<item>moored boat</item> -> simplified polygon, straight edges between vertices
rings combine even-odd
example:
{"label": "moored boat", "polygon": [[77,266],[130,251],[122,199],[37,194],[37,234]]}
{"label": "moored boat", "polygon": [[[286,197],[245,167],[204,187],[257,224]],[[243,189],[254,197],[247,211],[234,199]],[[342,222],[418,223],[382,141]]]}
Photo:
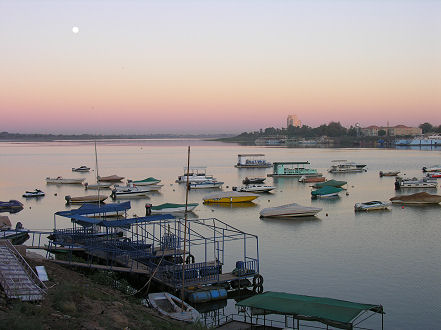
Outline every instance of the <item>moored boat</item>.
{"label": "moored boat", "polygon": [[233,191],[228,191],[226,192],[222,192],[208,195],[203,197],[204,204],[205,203],[233,203],[250,202],[259,197],[260,196],[252,193],[239,192]]}
{"label": "moored boat", "polygon": [[292,203],[290,204],[282,205],[277,207],[265,208],[260,211],[260,217],[298,217],[313,216],[320,212],[322,208],[309,207],[300,205],[296,203]]}
{"label": "moored boat", "polygon": [[386,172],[380,171],[379,174],[380,177],[387,176],[396,176],[401,172],[399,171],[390,171]]}
{"label": "moored boat", "polygon": [[0,216],[0,239],[5,239],[9,240],[12,244],[17,245],[23,244],[30,236],[28,235],[29,230],[23,228],[22,222],[17,222],[15,229],[11,229],[12,225],[9,219],[9,217],[5,216]]}
{"label": "moored boat", "polygon": [[322,182],[326,181],[326,178],[322,176],[310,176],[312,177],[305,176],[301,176],[298,181],[304,183],[311,183]]}
{"label": "moored boat", "polygon": [[98,182],[95,184],[88,184],[87,182],[83,184],[86,190],[89,189],[93,190],[104,189],[110,189],[110,187],[114,184],[110,182]]}
{"label": "moored boat", "polygon": [[354,206],[354,210],[357,211],[365,211],[380,210],[384,210],[389,209],[389,207],[391,203],[390,202],[376,201],[370,201],[368,202],[356,203]]}
{"label": "moored boat", "polygon": [[189,184],[189,189],[204,189],[217,188],[221,188],[224,183],[224,182],[217,181],[213,180],[205,180],[207,181],[197,182],[193,182]]}
{"label": "moored boat", "polygon": [[115,199],[119,197],[142,196],[146,196],[152,190],[145,187],[141,187],[121,186],[114,186],[116,187],[112,190],[111,197]]}
{"label": "moored boat", "polygon": [[426,177],[431,178],[441,178],[441,172],[431,172],[427,173]]}
{"label": "moored boat", "polygon": [[[187,172],[187,167],[184,167],[184,174],[180,176],[179,175],[177,181],[175,182],[182,183],[187,183],[187,181],[191,183],[196,182],[201,182],[209,180],[215,180],[215,178],[211,175],[207,175],[206,172],[206,167],[202,167],[198,166],[200,167],[190,167],[188,171]],[[187,175],[188,173],[188,177],[187,179]]]}
{"label": "moored boat", "polygon": [[339,192],[340,192],[344,189],[338,187],[330,186],[326,186],[319,189],[315,190],[311,192],[312,197],[334,197],[338,196]]}
{"label": "moored boat", "polygon": [[422,170],[424,172],[441,172],[441,165],[432,165],[434,166],[427,167],[423,167]]}
{"label": "moored boat", "polygon": [[426,192],[420,192],[415,194],[407,195],[403,195],[397,196],[390,198],[390,201],[395,204],[437,204],[441,203],[441,196],[439,195],[430,194]]}
{"label": "moored boat", "polygon": [[232,191],[246,192],[261,193],[266,192],[270,192],[270,191],[275,189],[276,188],[275,186],[271,186],[259,184],[250,184],[240,187],[232,187]]}
{"label": "moored boat", "polygon": [[162,181],[160,180],[152,177],[148,177],[148,178],[141,180],[128,180],[128,183],[130,183],[134,185],[135,186],[141,186],[152,185],[156,185]]}
{"label": "moored boat", "polygon": [[97,181],[102,182],[121,182],[124,178],[117,175],[110,175],[112,176],[107,176],[103,177],[99,176],[97,177]]}
{"label": "moored boat", "polygon": [[336,164],[331,166],[328,172],[333,173],[354,173],[366,171],[365,167],[367,166],[364,164],[358,164],[354,162],[349,162],[346,160],[333,160],[332,162],[338,163]]}
{"label": "moored boat", "polygon": [[397,177],[395,181],[395,190],[398,190],[402,188],[437,188],[438,183],[437,182],[437,181],[430,178],[424,178],[420,179],[414,178],[405,179],[400,177]]}
{"label": "moored boat", "polygon": [[3,212],[16,213],[22,210],[23,209],[23,205],[20,201],[16,200],[10,200],[6,202],[0,201],[0,212]]}
{"label": "moored boat", "polygon": [[46,183],[51,184],[82,184],[85,179],[86,178],[64,178],[60,176],[59,176],[55,178],[46,177]]}
{"label": "moored boat", "polygon": [[175,296],[169,293],[165,292],[159,293],[150,293],[148,297],[150,305],[160,313],[165,316],[181,321],[193,323],[198,321],[201,317],[200,313],[195,309],[187,303],[183,301]]}
{"label": "moored boat", "polygon": [[[186,204],[165,203],[163,204],[158,205],[154,206],[151,206],[150,209],[151,214],[169,214],[180,213],[184,213],[186,208]],[[188,203],[187,206],[187,212],[191,212],[200,204],[196,203]]]}
{"label": "moored boat", "polygon": [[333,180],[323,181],[325,182],[315,183],[313,186],[313,188],[322,188],[326,186],[329,186],[341,188],[343,186],[347,184],[347,182],[345,181],[334,180],[332,179]]}
{"label": "moored boat", "polygon": [[246,185],[249,184],[262,184],[266,179],[267,178],[263,178],[255,177],[257,178],[252,178],[244,177],[246,178],[242,180],[242,183]]}
{"label": "moored boat", "polygon": [[67,204],[73,204],[92,203],[100,203],[107,199],[107,196],[101,195],[91,195],[75,197],[71,197],[70,195],[66,195],[65,198]]}
{"label": "moored boat", "polygon": [[319,176],[323,175],[316,170],[317,169],[312,169],[305,166],[311,164],[307,161],[300,162],[273,162],[273,173],[266,175],[269,177],[290,177],[311,176]]}
{"label": "moored boat", "polygon": [[267,168],[272,166],[272,164],[264,159],[265,154],[238,154],[238,159],[237,164],[233,165],[237,168]]}
{"label": "moored boat", "polygon": [[39,189],[35,189],[34,191],[26,191],[22,196],[22,197],[29,198],[40,197],[45,196],[45,193]]}
{"label": "moored boat", "polygon": [[90,170],[90,168],[86,166],[82,165],[84,166],[81,166],[77,168],[72,168],[72,171],[77,172],[89,172]]}

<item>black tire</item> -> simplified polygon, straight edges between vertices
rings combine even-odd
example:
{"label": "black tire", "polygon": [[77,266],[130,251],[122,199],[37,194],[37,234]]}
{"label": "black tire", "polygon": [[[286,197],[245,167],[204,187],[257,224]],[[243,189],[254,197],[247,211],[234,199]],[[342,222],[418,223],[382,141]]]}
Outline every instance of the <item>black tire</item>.
{"label": "black tire", "polygon": [[186,257],[185,262],[187,264],[191,263],[194,264],[195,262],[195,257],[191,254],[190,254]]}

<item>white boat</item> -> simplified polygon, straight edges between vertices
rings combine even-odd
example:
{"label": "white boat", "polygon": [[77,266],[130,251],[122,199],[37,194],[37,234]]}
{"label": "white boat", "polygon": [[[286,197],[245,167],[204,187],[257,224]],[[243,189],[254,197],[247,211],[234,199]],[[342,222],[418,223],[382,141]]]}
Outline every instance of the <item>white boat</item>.
{"label": "white boat", "polygon": [[[184,204],[165,203],[160,205],[152,206],[150,208],[150,213],[153,214],[170,214],[181,213],[185,213],[186,205]],[[198,203],[188,203],[187,206],[187,212],[192,212],[198,205]]]}
{"label": "white boat", "polygon": [[365,169],[366,165],[364,164],[358,164],[354,162],[349,162],[346,160],[333,160],[332,162],[338,163],[336,164],[331,166],[331,167],[328,171],[328,172],[333,173],[353,173],[366,171]]}
{"label": "white boat", "polygon": [[83,184],[86,190],[89,189],[93,190],[104,189],[110,189],[110,187],[114,184],[110,182],[98,182],[95,184],[88,184],[87,182]]}
{"label": "white boat", "polygon": [[206,189],[217,188],[221,188],[224,183],[224,182],[217,181],[213,180],[205,180],[207,181],[197,182],[193,182],[189,184],[189,188],[192,189]]}
{"label": "white boat", "polygon": [[432,146],[434,147],[441,146],[441,135],[434,135],[426,137],[424,136],[419,136],[412,139],[402,139],[395,141],[395,145],[398,146]]}
{"label": "white boat", "polygon": [[156,185],[161,182],[161,180],[153,178],[154,177],[150,177],[142,180],[127,180],[127,182],[132,184],[135,186],[155,185]]}
{"label": "white boat", "polygon": [[390,202],[376,201],[368,201],[370,202],[356,203],[354,206],[354,210],[357,211],[363,211],[380,210],[384,210],[389,209],[389,207],[391,203]]}
{"label": "white boat", "polygon": [[97,176],[97,181],[100,182],[121,182],[124,177],[121,177],[117,175],[109,175],[111,176],[107,176],[103,177]]}
{"label": "white boat", "polygon": [[234,166],[237,168],[265,168],[272,167],[272,163],[267,161],[263,158],[266,155],[262,154],[238,154],[238,160],[236,164]]}
{"label": "white boat", "polygon": [[423,167],[422,170],[424,172],[441,172],[441,165],[434,165],[430,167]]}
{"label": "white boat", "polygon": [[436,179],[426,178],[418,179],[416,178],[406,179],[399,177],[397,177],[395,183],[395,189],[398,190],[402,188],[437,188],[438,183],[437,183]]}
{"label": "white boat", "polygon": [[434,179],[439,178],[441,178],[441,172],[430,172],[428,173],[427,173],[426,177]]}
{"label": "white boat", "polygon": [[39,189],[35,189],[34,191],[26,191],[22,196],[26,198],[40,197],[45,196],[45,193]]}
{"label": "white boat", "polygon": [[244,192],[248,192],[259,193],[268,192],[275,189],[277,187],[259,184],[250,184],[240,187],[232,187],[232,190],[235,191]]}
{"label": "white boat", "polygon": [[72,168],[72,171],[77,172],[89,172],[90,170],[90,168],[86,166],[82,165],[84,166],[81,166],[77,168]]}
{"label": "white boat", "polygon": [[120,186],[114,186],[116,187],[112,190],[111,197],[115,199],[119,197],[144,196],[146,196],[151,190],[144,187],[140,187]]}
{"label": "white boat", "polygon": [[440,195],[436,195],[430,194],[426,192],[420,192],[415,194],[407,195],[403,195],[397,196],[390,198],[390,201],[395,204],[413,204],[417,205],[422,204],[422,205],[427,204],[437,204],[441,203],[441,197]]}
{"label": "white boat", "polygon": [[[190,167],[189,171],[188,172],[188,182],[192,183],[195,182],[201,182],[209,180],[215,180],[215,178],[211,175],[207,175],[206,172],[206,167]],[[187,183],[187,167],[184,167],[184,174],[180,176],[177,177],[179,178],[175,182],[182,183]]]}
{"label": "white boat", "polygon": [[296,203],[292,203],[290,204],[282,205],[277,207],[265,208],[260,211],[260,217],[295,217],[314,216],[323,209],[321,208],[309,207],[300,205]]}
{"label": "white boat", "polygon": [[165,316],[181,321],[193,323],[198,321],[201,317],[200,313],[190,305],[173,295],[169,293],[165,292],[159,293],[152,293],[148,295],[150,305],[160,313]]}
{"label": "white boat", "polygon": [[64,178],[60,176],[53,178],[47,177],[46,180],[47,183],[52,184],[82,184],[82,182],[86,179],[84,178]]}

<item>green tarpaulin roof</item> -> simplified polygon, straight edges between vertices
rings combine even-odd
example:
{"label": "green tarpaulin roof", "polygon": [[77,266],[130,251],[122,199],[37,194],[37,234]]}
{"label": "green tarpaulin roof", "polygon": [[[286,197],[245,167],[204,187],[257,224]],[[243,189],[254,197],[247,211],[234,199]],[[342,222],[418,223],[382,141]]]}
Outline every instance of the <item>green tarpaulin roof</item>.
{"label": "green tarpaulin roof", "polygon": [[298,319],[316,321],[336,327],[344,329],[352,329],[352,322],[362,311],[370,311],[378,313],[383,313],[383,307],[379,305],[365,304],[346,301],[329,298],[300,295],[278,292],[265,292],[265,293],[248,298],[237,303],[238,306],[245,306],[265,310],[266,313],[271,312],[279,314],[292,315]]}

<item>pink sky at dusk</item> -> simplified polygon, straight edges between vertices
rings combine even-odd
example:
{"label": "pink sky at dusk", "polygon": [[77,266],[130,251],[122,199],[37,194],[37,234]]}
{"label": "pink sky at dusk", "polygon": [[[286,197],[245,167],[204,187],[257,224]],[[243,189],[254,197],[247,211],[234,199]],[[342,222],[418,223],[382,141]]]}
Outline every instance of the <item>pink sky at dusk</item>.
{"label": "pink sky at dusk", "polygon": [[[433,1],[214,1],[19,1],[5,0],[0,3],[0,42],[2,49],[0,68],[0,109],[2,116],[0,131],[20,132],[90,133],[235,133],[273,126],[283,127],[288,114],[297,114],[304,124],[315,126],[332,121],[338,121],[347,126],[359,123],[363,126],[386,123],[416,125],[427,121],[437,125],[441,124],[441,22],[438,15],[441,10],[441,3]],[[73,25],[80,28],[78,35],[72,32]]]}

